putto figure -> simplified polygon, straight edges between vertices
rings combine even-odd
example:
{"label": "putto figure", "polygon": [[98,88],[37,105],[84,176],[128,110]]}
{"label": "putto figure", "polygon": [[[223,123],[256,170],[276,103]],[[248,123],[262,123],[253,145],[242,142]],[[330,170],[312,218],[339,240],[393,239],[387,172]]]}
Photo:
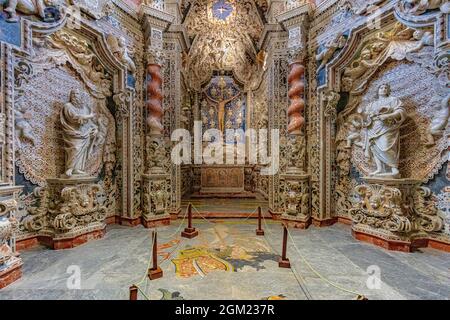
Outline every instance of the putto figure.
{"label": "putto figure", "polygon": [[17,22],[18,20],[17,11],[23,12],[23,13],[32,15],[36,15],[43,19],[45,18],[45,10],[46,6],[44,0],[7,0],[7,5],[4,11],[8,13],[9,17],[7,20],[9,22]]}
{"label": "putto figure", "polygon": [[389,84],[381,84],[378,89],[378,99],[364,107],[357,109],[364,116],[365,120],[363,125],[366,129],[365,138],[364,149],[366,157],[372,159],[376,165],[376,170],[369,175],[375,176],[399,178],[400,134],[400,128],[406,117],[406,112],[400,99],[396,97],[391,97],[391,88]]}
{"label": "putto figure", "polygon": [[114,54],[122,63],[126,65],[128,69],[131,73],[135,73],[136,69],[136,66],[133,60],[130,58],[129,53],[128,47],[127,47],[125,38],[123,37],[116,38],[114,35],[110,35],[106,38],[110,46],[111,50]]}
{"label": "putto figure", "polygon": [[87,95],[77,90],[70,91],[70,102],[64,105],[61,111],[60,118],[63,134],[63,138],[65,145],[65,174],[68,178],[74,175],[86,175],[85,169],[88,158],[93,149],[95,140],[98,134],[98,126],[91,120],[96,117],[88,104]]}

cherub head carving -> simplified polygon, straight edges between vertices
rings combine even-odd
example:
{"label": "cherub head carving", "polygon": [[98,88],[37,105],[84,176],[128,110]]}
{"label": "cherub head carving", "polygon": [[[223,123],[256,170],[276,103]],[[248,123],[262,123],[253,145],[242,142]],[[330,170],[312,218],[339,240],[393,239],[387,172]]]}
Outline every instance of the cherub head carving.
{"label": "cherub head carving", "polygon": [[378,87],[378,97],[380,98],[389,97],[391,93],[391,86],[385,82]]}

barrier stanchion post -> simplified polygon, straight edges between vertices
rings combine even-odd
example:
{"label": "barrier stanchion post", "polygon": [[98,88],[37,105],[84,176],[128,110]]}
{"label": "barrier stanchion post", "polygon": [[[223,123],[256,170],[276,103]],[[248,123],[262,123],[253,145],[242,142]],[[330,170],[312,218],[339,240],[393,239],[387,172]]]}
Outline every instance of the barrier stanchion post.
{"label": "barrier stanchion post", "polygon": [[285,224],[283,224],[283,238],[282,251],[282,255],[280,259],[279,260],[279,267],[282,268],[291,268],[291,265],[289,260],[286,256],[287,252],[287,242],[288,232],[287,225]]}
{"label": "barrier stanchion post", "polygon": [[136,285],[132,285],[129,289],[129,299],[130,301],[134,301],[137,300],[138,292],[138,287]]}
{"label": "barrier stanchion post", "polygon": [[181,234],[181,236],[187,238],[191,239],[196,237],[199,234],[197,229],[192,226],[192,205],[193,204],[189,203],[188,208],[188,226]]}
{"label": "barrier stanchion post", "polygon": [[155,280],[163,277],[163,273],[162,269],[158,266],[157,261],[157,232],[153,230],[153,251],[152,255],[153,261],[153,267],[148,270],[148,276],[150,280]]}
{"label": "barrier stanchion post", "polygon": [[258,229],[256,231],[256,235],[260,236],[264,236],[264,234],[265,234],[263,229],[262,228],[261,224],[262,216],[262,210],[260,206],[258,208]]}

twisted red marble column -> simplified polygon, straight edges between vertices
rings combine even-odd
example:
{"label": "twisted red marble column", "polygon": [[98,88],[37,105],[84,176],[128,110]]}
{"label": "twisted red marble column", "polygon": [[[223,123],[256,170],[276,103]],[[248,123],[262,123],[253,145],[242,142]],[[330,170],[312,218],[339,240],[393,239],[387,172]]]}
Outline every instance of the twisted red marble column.
{"label": "twisted red marble column", "polygon": [[303,77],[305,72],[305,68],[301,62],[297,61],[298,62],[293,62],[290,66],[291,69],[288,78],[288,82],[290,87],[289,92],[290,105],[288,109],[289,122],[288,129],[289,134],[300,134],[303,126],[305,122],[305,118],[303,117],[303,113],[305,106],[305,101],[303,97],[305,86]]}
{"label": "twisted red marble column", "polygon": [[163,111],[162,102],[163,98],[162,91],[162,87],[161,66],[154,64],[148,64],[147,69],[147,74],[150,79],[147,82],[147,99],[146,103],[147,113],[147,124],[150,130],[150,134],[161,134],[163,131],[163,123],[162,125]]}

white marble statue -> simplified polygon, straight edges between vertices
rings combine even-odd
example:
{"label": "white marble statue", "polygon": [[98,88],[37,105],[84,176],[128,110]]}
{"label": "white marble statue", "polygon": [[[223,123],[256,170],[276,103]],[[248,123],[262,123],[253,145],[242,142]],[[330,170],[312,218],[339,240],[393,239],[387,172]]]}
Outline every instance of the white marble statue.
{"label": "white marble statue", "polygon": [[362,140],[361,133],[361,129],[363,128],[363,124],[364,122],[360,114],[355,114],[351,116],[350,116],[348,121],[347,124],[348,129],[347,140],[346,148],[351,148],[353,144],[363,148],[364,144],[360,141]]}
{"label": "white marble statue", "polygon": [[60,118],[63,134],[63,138],[65,145],[65,173],[67,177],[71,177],[75,175],[87,175],[84,171],[86,167],[86,163],[89,156],[93,149],[95,140],[98,134],[98,126],[91,120],[96,117],[88,104],[88,99],[86,94],[73,89],[70,93],[70,102],[66,103],[61,111]]}
{"label": "white marble statue", "polygon": [[400,5],[405,9],[406,13],[414,15],[420,15],[424,13],[428,10],[432,10],[439,9],[444,13],[450,13],[450,2],[447,0],[401,0]]}
{"label": "white marble statue", "polygon": [[362,114],[365,120],[363,125],[365,129],[364,149],[366,157],[373,160],[376,165],[376,170],[369,175],[373,176],[399,178],[400,134],[400,128],[406,117],[406,112],[399,98],[390,96],[391,92],[390,84],[381,84],[378,89],[378,98],[373,102],[363,107],[358,108],[358,113]]}
{"label": "white marble statue", "polygon": [[346,39],[342,33],[340,32],[330,41],[324,45],[324,47],[322,51],[316,55],[316,60],[317,62],[321,62],[317,69],[317,71],[318,71],[327,65],[327,64],[331,59],[336,51],[343,48],[344,47],[346,43]]}
{"label": "white marble statue", "polygon": [[430,124],[430,127],[427,139],[427,145],[430,146],[435,144],[435,137],[440,136],[443,134],[447,126],[448,120],[450,116],[450,92],[447,96],[442,99],[438,105],[438,108],[434,110],[432,120]]}
{"label": "white marble statue", "polygon": [[17,10],[26,14],[35,15],[39,16],[41,19],[45,18],[45,10],[44,12],[46,6],[44,0],[7,0],[7,5],[4,11],[9,14],[8,22],[14,22],[18,21]]}
{"label": "white marble statue", "polygon": [[128,48],[126,44],[126,41],[124,37],[120,37],[116,38],[114,35],[110,35],[107,37],[107,41],[109,44],[110,48],[113,53],[123,64],[127,66],[128,70],[132,73],[135,73],[136,70],[136,66],[134,62],[130,57]]}
{"label": "white marble statue", "polygon": [[24,140],[28,140],[32,145],[35,145],[35,139],[32,132],[32,128],[29,122],[27,122],[31,119],[32,115],[28,113],[25,106],[20,107],[14,110],[15,122],[15,126],[16,136],[20,139]]}

